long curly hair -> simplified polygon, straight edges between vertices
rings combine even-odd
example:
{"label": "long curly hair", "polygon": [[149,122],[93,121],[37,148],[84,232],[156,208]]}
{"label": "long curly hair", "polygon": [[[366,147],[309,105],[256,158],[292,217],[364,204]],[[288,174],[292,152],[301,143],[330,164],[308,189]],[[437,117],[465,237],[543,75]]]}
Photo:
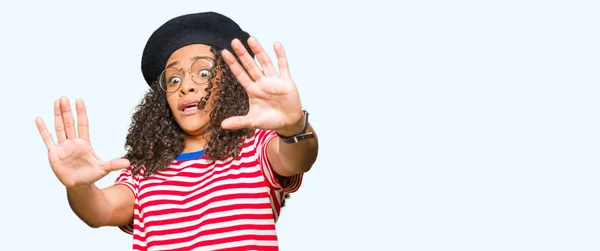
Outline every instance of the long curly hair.
{"label": "long curly hair", "polygon": [[[184,148],[184,133],[175,120],[167,102],[166,95],[159,85],[157,78],[134,111],[125,144],[127,152],[124,157],[129,160],[132,166],[132,174],[137,175],[144,168],[143,176],[147,178],[158,171],[168,168],[177,154],[182,152]],[[207,95],[200,100],[198,109],[206,109],[207,104],[211,102],[212,108],[208,129],[211,133],[205,153],[209,159],[214,160],[223,159],[229,157],[237,158],[240,154],[244,137],[252,135],[253,129],[226,130],[221,128],[221,122],[228,117],[246,115],[249,109],[249,103],[246,91],[238,82],[221,56],[221,49],[213,47],[211,51],[215,56],[215,71],[221,74],[213,74],[213,78],[205,88]],[[290,180],[275,173],[276,178],[285,187]],[[281,208],[285,206],[286,199],[291,197],[287,193],[282,200]]]}
{"label": "long curly hair", "polygon": [[[176,155],[184,150],[184,133],[175,120],[167,102],[166,96],[156,80],[134,111],[126,140],[125,147],[127,151],[125,157],[131,162],[133,175],[137,175],[143,166],[143,174],[146,178],[155,173],[168,167],[173,161]],[[248,97],[246,92],[233,75],[221,56],[220,49],[213,47],[212,51],[215,56],[215,71],[221,74],[213,74],[213,78],[205,88],[207,94],[199,101],[198,109],[206,109],[208,102],[211,102],[212,108],[208,129],[211,135],[204,153],[212,160],[224,159],[230,156],[235,158],[239,156],[244,137],[251,135],[253,131],[249,129],[227,130],[221,128],[221,122],[225,119],[232,116],[238,116],[247,114],[249,107]]]}

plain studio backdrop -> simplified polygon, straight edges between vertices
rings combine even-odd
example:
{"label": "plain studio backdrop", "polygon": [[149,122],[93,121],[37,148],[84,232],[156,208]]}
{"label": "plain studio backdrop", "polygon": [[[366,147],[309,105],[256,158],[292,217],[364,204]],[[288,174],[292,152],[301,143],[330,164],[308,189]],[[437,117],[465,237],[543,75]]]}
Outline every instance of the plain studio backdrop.
{"label": "plain studio backdrop", "polygon": [[[92,230],[77,218],[68,206],[64,187],[54,175],[48,163],[46,150],[33,121],[39,115],[53,131],[53,101],[63,94],[73,100],[83,97],[88,107],[92,146],[105,161],[123,155],[125,138],[133,110],[147,89],[140,70],[141,51],[150,34],[169,18],[193,12],[216,11],[228,15],[259,40],[274,58],[272,43],[281,40],[288,54],[291,72],[320,139],[319,160],[305,177],[302,188],[288,202],[277,225],[281,250],[600,250],[600,158],[600,85],[600,7],[597,1],[338,1],[298,1],[294,3],[279,1],[141,1],[134,3],[127,1],[2,1],[0,5],[2,96],[1,148],[3,156],[0,209],[0,250],[131,250],[132,237],[111,226]],[[111,186],[118,173],[112,173],[97,183],[99,187]]]}

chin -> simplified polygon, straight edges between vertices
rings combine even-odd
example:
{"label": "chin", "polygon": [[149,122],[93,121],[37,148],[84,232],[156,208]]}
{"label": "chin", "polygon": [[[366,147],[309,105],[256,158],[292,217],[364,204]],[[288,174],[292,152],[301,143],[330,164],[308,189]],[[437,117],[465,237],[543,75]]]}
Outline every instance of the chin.
{"label": "chin", "polygon": [[182,121],[178,124],[184,132],[185,133],[189,135],[195,136],[199,136],[203,134],[208,124],[208,121],[204,122],[197,119],[196,121]]}
{"label": "chin", "polygon": [[204,112],[197,110],[191,111],[186,113],[179,111],[174,111],[174,116],[177,123],[184,133],[188,135],[197,136],[203,135],[207,126],[210,122],[210,118],[209,113]]}

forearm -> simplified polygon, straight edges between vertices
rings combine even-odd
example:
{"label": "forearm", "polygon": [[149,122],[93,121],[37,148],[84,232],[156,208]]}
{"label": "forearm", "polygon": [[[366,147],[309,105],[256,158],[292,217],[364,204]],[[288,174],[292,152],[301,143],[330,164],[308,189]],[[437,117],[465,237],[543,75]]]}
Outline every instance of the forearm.
{"label": "forearm", "polygon": [[278,145],[279,160],[286,170],[286,173],[280,175],[289,176],[300,173],[307,172],[312,166],[316,160],[318,153],[318,139],[313,129],[309,123],[306,133],[311,132],[316,136],[313,138],[302,140],[296,143],[289,144],[279,140]]}
{"label": "forearm", "polygon": [[113,208],[112,207],[102,190],[97,187],[93,184],[92,185],[67,188],[67,195],[70,207],[77,216],[89,226],[95,228],[103,226],[108,222],[111,216]]}

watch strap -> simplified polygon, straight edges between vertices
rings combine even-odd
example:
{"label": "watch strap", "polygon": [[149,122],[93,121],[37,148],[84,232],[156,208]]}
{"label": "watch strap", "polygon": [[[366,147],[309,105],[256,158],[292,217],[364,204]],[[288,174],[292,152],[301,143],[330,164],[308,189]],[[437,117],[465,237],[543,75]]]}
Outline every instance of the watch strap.
{"label": "watch strap", "polygon": [[309,113],[305,110],[307,109],[302,109],[302,111],[304,115],[304,124],[302,130],[297,134],[290,136],[284,136],[277,133],[278,137],[285,143],[292,144],[292,143],[296,143],[302,140],[313,138],[314,138],[314,134],[312,132],[306,133],[306,131],[308,128],[309,121],[308,123]]}

